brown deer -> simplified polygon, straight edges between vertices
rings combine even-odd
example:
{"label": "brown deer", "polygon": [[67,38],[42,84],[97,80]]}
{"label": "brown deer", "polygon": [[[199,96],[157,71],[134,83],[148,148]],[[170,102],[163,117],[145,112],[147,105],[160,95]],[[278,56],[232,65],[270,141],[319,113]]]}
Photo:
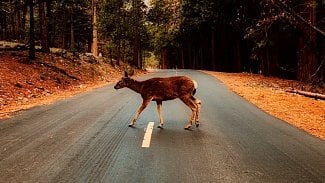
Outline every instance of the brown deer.
{"label": "brown deer", "polygon": [[194,120],[197,128],[199,125],[199,116],[201,105],[201,101],[193,96],[196,92],[197,84],[196,82],[188,77],[184,76],[178,76],[163,78],[153,78],[143,81],[138,81],[133,79],[129,77],[127,72],[125,72],[125,76],[113,87],[116,89],[120,89],[126,87],[140,94],[141,94],[143,101],[132,121],[129,125],[129,127],[134,127],[136,121],[141,113],[147,106],[151,101],[156,101],[159,118],[159,124],[158,128],[163,128],[163,122],[161,109],[162,105],[162,101],[171,100],[178,98],[182,101],[192,110],[192,114],[188,124],[184,129],[189,130],[191,129]]}

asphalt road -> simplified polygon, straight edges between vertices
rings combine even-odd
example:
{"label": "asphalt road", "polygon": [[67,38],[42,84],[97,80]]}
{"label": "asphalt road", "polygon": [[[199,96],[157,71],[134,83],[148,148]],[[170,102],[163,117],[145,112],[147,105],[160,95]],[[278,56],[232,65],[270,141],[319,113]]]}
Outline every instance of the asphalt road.
{"label": "asphalt road", "polygon": [[[168,101],[163,103],[164,129],[157,129],[158,117],[154,101],[144,110],[134,128],[128,128],[129,124],[141,102],[141,96],[128,89],[114,90],[112,85],[102,88],[45,106],[34,108],[20,113],[14,118],[0,121],[0,182],[128,182],[169,182],[310,182],[325,182],[325,141],[320,140],[265,113],[242,98],[229,91],[225,86],[212,77],[200,72],[184,70],[177,72],[172,70],[158,72],[139,79],[157,76],[188,75],[197,81],[199,85],[196,96],[202,100],[201,126],[190,131],[182,129],[187,123],[191,111],[179,100]],[[155,123],[149,148],[141,148],[142,142],[147,126],[150,121]]]}

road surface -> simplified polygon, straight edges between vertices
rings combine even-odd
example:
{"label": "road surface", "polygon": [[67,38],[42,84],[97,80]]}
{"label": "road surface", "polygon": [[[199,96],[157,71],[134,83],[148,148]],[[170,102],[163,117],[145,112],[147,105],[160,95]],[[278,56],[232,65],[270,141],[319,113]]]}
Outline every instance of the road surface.
{"label": "road surface", "polygon": [[[188,75],[197,81],[199,86],[195,96],[202,100],[201,126],[190,131],[182,129],[187,124],[191,111],[179,100],[168,101],[163,103],[164,129],[157,129],[158,117],[154,101],[144,110],[134,128],[128,128],[129,124],[141,102],[141,96],[128,89],[113,90],[113,84],[102,88],[45,106],[33,108],[19,113],[14,118],[0,121],[0,182],[128,182],[169,182],[301,182],[325,182],[325,142],[310,135],[280,120],[265,113],[244,99],[231,92],[219,81],[210,76],[197,71],[183,70],[171,70],[158,72],[138,79],[145,79],[149,77],[158,76]],[[154,122],[155,126],[152,130],[150,146],[143,149],[142,143],[149,122]]]}

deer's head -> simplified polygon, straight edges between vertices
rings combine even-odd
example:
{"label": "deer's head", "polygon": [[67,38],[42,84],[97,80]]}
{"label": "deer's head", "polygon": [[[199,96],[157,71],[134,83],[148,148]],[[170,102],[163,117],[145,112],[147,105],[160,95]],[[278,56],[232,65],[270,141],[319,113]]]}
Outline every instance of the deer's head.
{"label": "deer's head", "polygon": [[128,72],[126,70],[125,73],[124,77],[119,80],[114,87],[114,89],[119,89],[129,86],[131,80],[132,80],[129,76]]}

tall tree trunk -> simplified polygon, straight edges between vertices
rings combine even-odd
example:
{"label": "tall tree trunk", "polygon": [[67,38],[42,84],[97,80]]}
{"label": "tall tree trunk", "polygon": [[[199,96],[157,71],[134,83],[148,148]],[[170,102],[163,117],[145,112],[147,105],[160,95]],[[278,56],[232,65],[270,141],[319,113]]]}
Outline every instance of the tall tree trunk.
{"label": "tall tree trunk", "polygon": [[[325,81],[325,36],[319,33],[317,33],[316,38],[316,48],[318,53],[317,57],[318,63],[318,67],[316,72],[315,75],[319,81]],[[321,19],[325,17],[325,2],[324,4],[322,0],[316,0],[317,5],[316,14],[316,25],[324,30],[325,28],[325,22]]]}
{"label": "tall tree trunk", "polygon": [[120,65],[121,57],[121,40],[118,41],[117,55],[117,63],[115,63],[119,66]]}
{"label": "tall tree trunk", "polygon": [[15,17],[14,22],[15,20],[14,25],[14,38],[18,39],[16,38],[20,39],[21,19],[21,13],[19,8],[19,4],[18,1],[15,1]]}
{"label": "tall tree trunk", "polygon": [[274,51],[278,49],[277,47],[271,46],[268,48],[267,55],[267,75],[272,76],[276,76],[277,74],[278,57],[277,52],[278,54],[278,51]]}
{"label": "tall tree trunk", "polygon": [[306,41],[304,38],[300,38],[302,39],[299,39],[299,44],[301,49],[299,51],[297,71],[297,79],[300,81],[309,82],[311,78],[312,75],[316,72],[317,66],[317,61],[315,55],[313,54],[313,50],[312,50],[307,46],[306,45]]}
{"label": "tall tree trunk", "polygon": [[70,17],[70,49],[73,50],[74,50],[75,42],[74,27],[73,12],[72,8],[71,10]]}
{"label": "tall tree trunk", "polygon": [[50,51],[48,41],[47,22],[46,24],[45,4],[45,2],[39,1],[39,11],[40,27],[40,33],[41,43],[42,51],[46,53],[49,53]]}
{"label": "tall tree trunk", "polygon": [[25,28],[26,22],[26,18],[28,6],[28,2],[26,1],[24,1],[23,10],[22,18],[21,23],[21,30],[20,35],[21,33],[21,38],[25,38],[26,36],[26,26]]}
{"label": "tall tree trunk", "polygon": [[204,37],[202,31],[204,31],[204,28],[201,32],[200,30],[199,39],[200,41],[199,42],[197,51],[198,51],[197,55],[198,53],[198,61],[196,67],[193,68],[196,69],[202,69],[203,67],[203,51],[205,48],[205,35]]}
{"label": "tall tree trunk", "polygon": [[165,47],[163,47],[161,51],[161,55],[162,53],[161,58],[161,69],[166,69],[167,67],[166,63],[167,61],[166,60],[167,52]]}
{"label": "tall tree trunk", "polygon": [[67,18],[68,20],[67,16],[67,12],[65,10],[63,13],[63,29],[62,31],[58,31],[58,35],[60,35],[61,32],[61,48],[66,49],[66,48],[67,43],[66,45],[67,40],[66,42],[67,36],[66,34],[67,30]]}
{"label": "tall tree trunk", "polygon": [[54,36],[53,31],[53,25],[52,8],[52,3],[51,5],[52,0],[46,0],[46,17],[47,33],[47,41],[48,47],[51,47],[53,42],[55,42],[52,39]]}
{"label": "tall tree trunk", "polygon": [[30,12],[30,26],[29,43],[29,47],[30,45],[29,52],[29,57],[31,60],[35,59],[35,39],[34,35],[35,37],[34,28],[35,24],[34,19],[34,4],[33,0],[29,0]]}
{"label": "tall tree trunk", "polygon": [[180,49],[180,55],[181,59],[180,57],[181,61],[181,69],[185,69],[184,55],[184,49],[182,46]]}
{"label": "tall tree trunk", "polygon": [[197,51],[196,46],[192,46],[194,47],[191,47],[191,52],[193,53],[192,60],[192,64],[190,68],[191,69],[195,69],[197,64],[197,53],[196,49]]}
{"label": "tall tree trunk", "polygon": [[137,52],[138,57],[137,60],[138,60],[137,67],[142,69],[142,54],[141,49],[142,51],[141,46],[141,44],[139,40],[138,54]]}
{"label": "tall tree trunk", "polygon": [[[133,65],[139,67],[139,35],[137,31],[135,31],[134,34],[134,38],[133,53]],[[135,30],[137,30],[136,28]]]}
{"label": "tall tree trunk", "polygon": [[187,68],[191,68],[193,64],[193,59],[194,61],[193,57],[192,50],[191,42],[189,41],[187,41],[187,51],[188,55],[187,53],[188,63]]}
{"label": "tall tree trunk", "polygon": [[211,70],[216,70],[216,61],[215,46],[215,36],[216,32],[212,27],[211,32],[211,62],[210,60],[211,64]]}
{"label": "tall tree trunk", "polygon": [[270,62],[272,62],[271,58],[271,54],[272,54],[268,45],[265,49],[265,51],[263,55],[264,60],[263,58],[262,61],[262,74],[266,76],[270,76],[271,75],[270,70]]}
{"label": "tall tree trunk", "polygon": [[122,46],[121,57],[121,61],[125,62],[125,58],[126,54],[125,55],[126,51],[126,41],[124,40],[122,40]]}
{"label": "tall tree trunk", "polygon": [[240,38],[238,37],[239,38],[235,39],[236,44],[234,50],[235,48],[234,53],[235,51],[234,60],[235,62],[233,70],[235,72],[240,72],[241,70],[241,49]]}
{"label": "tall tree trunk", "polygon": [[[203,52],[205,48],[204,44],[202,44],[199,49],[199,54],[198,52],[199,55],[198,60],[199,58],[199,62],[197,67],[193,69],[203,69],[204,67],[204,56]],[[203,43],[205,42],[203,41],[202,41]]]}
{"label": "tall tree trunk", "polygon": [[[309,81],[314,78],[311,77],[316,73],[317,67],[317,61],[315,52],[316,46],[315,48],[316,42],[316,31],[310,27],[307,27],[304,31],[305,36],[302,37],[299,41],[300,49],[299,53],[299,57],[297,71],[297,79],[301,81]],[[309,8],[308,6],[308,13],[306,16],[312,26],[316,24],[316,13],[315,8],[314,6],[310,6]],[[310,3],[315,3],[314,0],[310,0]]]}
{"label": "tall tree trunk", "polygon": [[97,20],[97,4],[96,0],[92,0],[92,27],[93,31],[92,32],[92,36],[91,51],[94,56],[98,56],[98,37]]}

